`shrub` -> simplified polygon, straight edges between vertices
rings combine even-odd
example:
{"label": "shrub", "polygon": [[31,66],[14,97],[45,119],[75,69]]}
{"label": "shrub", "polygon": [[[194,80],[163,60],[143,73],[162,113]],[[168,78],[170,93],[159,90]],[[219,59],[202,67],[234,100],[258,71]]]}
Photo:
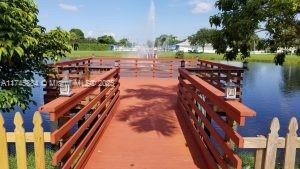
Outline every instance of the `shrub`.
{"label": "shrub", "polygon": [[79,43],[79,49],[77,50],[86,51],[101,51],[110,50],[110,45],[105,44],[93,43]]}
{"label": "shrub", "polygon": [[299,48],[295,50],[295,54],[298,56],[300,56],[300,48]]}
{"label": "shrub", "polygon": [[177,53],[175,54],[177,59],[183,59],[184,57],[184,52],[182,51],[177,51],[179,52],[175,52]]}
{"label": "shrub", "polygon": [[286,53],[284,52],[280,52],[279,54],[278,52],[274,58],[274,61],[276,65],[283,65],[283,64],[285,61]]}

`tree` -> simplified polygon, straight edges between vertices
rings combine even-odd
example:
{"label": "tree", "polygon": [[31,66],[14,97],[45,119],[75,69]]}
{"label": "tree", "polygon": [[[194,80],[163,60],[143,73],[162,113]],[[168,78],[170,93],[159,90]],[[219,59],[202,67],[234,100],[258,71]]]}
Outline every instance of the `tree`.
{"label": "tree", "polygon": [[268,43],[266,39],[259,39],[257,45],[257,50],[267,50],[268,46]]}
{"label": "tree", "polygon": [[73,50],[77,51],[75,50],[77,50],[79,46],[78,43],[80,39],[80,38],[76,33],[72,32],[70,34],[70,39],[72,44]]}
{"label": "tree", "polygon": [[221,28],[214,39],[220,41],[214,41],[214,46],[218,53],[225,53],[224,57],[228,60],[235,60],[239,52],[242,54],[242,60],[250,56],[250,52],[251,46],[250,42],[252,36],[259,32],[264,32],[268,35],[267,40],[269,43],[271,49],[276,50],[280,47],[287,48],[297,45],[295,43],[299,37],[299,33],[297,36],[297,31],[299,31],[299,22],[296,17],[300,10],[299,0],[287,0],[283,1],[271,0],[245,0],[241,1],[231,0],[218,0],[215,5],[219,10],[220,12],[210,18],[210,23],[215,26]]}
{"label": "tree", "polygon": [[201,29],[195,34],[189,37],[188,38],[188,39],[192,45],[198,46],[198,45],[202,47],[203,52],[204,52],[204,48],[206,44],[211,43],[212,43],[212,38],[214,34],[215,30],[213,29],[201,28],[203,29]]}
{"label": "tree", "polygon": [[155,47],[162,47],[164,51],[165,50],[169,48],[169,46],[177,44],[179,41],[177,37],[172,35],[168,35],[164,34],[164,35],[159,36],[161,37],[156,38],[155,43]]}
{"label": "tree", "polygon": [[111,45],[116,44],[116,42],[114,38],[115,37],[113,37],[109,35],[105,35],[103,36],[97,38],[99,39],[97,39],[100,44],[106,44]]}
{"label": "tree", "polygon": [[31,100],[32,92],[32,84],[35,74],[42,76],[46,76],[50,69],[47,63],[50,61],[57,60],[62,57],[64,57],[66,52],[70,52],[71,47],[69,45],[69,33],[58,28],[48,32],[42,27],[38,25],[38,10],[35,4],[32,0],[20,0],[16,1],[9,0],[0,2],[0,63],[0,110],[4,111],[8,111],[12,110],[14,106],[18,106],[24,110],[34,100]]}
{"label": "tree", "polygon": [[71,35],[72,33],[76,34],[79,40],[84,40],[85,38],[83,31],[79,29],[75,28],[74,28],[70,30]]}
{"label": "tree", "polygon": [[121,47],[122,46],[126,47],[131,46],[131,44],[127,38],[125,38],[121,39],[118,43]]}

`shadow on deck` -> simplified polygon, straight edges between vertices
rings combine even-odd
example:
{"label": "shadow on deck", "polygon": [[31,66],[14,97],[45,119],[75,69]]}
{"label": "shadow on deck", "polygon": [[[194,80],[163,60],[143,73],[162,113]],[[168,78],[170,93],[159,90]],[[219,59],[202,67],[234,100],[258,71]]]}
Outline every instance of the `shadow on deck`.
{"label": "shadow on deck", "polygon": [[183,168],[206,168],[202,157],[195,141],[186,127],[184,120],[177,111],[177,94],[176,96],[178,80],[174,79],[159,79],[147,78],[139,79],[121,78],[121,99],[120,104],[115,115],[107,129],[93,151],[85,167],[88,169],[104,169],[145,168],[149,169],[158,168],[170,169]]}

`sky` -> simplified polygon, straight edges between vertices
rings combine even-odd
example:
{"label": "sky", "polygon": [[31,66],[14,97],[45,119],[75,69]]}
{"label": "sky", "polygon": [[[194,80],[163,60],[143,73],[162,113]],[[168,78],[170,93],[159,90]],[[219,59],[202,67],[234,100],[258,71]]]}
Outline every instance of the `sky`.
{"label": "sky", "polygon": [[162,34],[172,34],[178,36],[181,40],[194,33],[199,29],[205,27],[210,27],[209,20],[210,16],[217,13],[217,11],[214,6],[215,0],[36,0],[40,12],[39,15],[40,24],[49,30],[59,26],[67,30],[74,28],[78,28],[84,31],[86,37],[98,37],[104,35],[113,35],[116,39],[127,38],[133,41],[143,41],[146,35],[149,31],[149,14],[151,3],[151,1],[154,1],[155,11],[155,25],[154,36],[156,37]]}

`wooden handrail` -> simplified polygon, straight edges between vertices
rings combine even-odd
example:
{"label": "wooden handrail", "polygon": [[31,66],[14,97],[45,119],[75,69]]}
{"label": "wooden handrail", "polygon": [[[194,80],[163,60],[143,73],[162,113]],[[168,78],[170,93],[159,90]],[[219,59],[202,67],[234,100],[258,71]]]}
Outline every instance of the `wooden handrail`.
{"label": "wooden handrail", "polygon": [[[77,88],[73,90],[74,94],[70,97],[60,97],[43,106],[39,107],[39,111],[44,112],[50,113],[50,119],[53,121],[57,120],[57,119],[63,115],[73,107],[79,103],[81,101],[80,98],[84,98],[85,96],[90,94],[93,91],[98,88],[99,85],[102,80],[107,80],[119,73],[119,68],[115,68],[111,70],[104,73],[93,79],[96,83],[95,82],[95,86],[91,87],[83,88]],[[65,104],[60,104],[63,103]]]}
{"label": "wooden handrail", "polygon": [[52,64],[49,65],[52,66],[65,66],[69,65],[82,63],[87,61],[88,62],[89,62],[93,59],[90,57],[88,58],[78,59],[63,61]]}
{"label": "wooden handrail", "polygon": [[242,69],[234,66],[233,66],[220,63],[212,62],[213,61],[203,60],[199,59],[198,62],[198,66],[203,66],[209,68],[215,68],[220,70],[225,69],[241,70]]}
{"label": "wooden handrail", "polygon": [[188,72],[188,70],[180,68],[179,71],[180,72],[180,76],[187,80],[195,87],[200,90],[207,97],[217,106],[226,112],[228,116],[229,116],[237,122],[242,126],[245,124],[245,117],[249,117],[257,115],[255,114],[257,113],[243,104],[236,100],[225,100],[224,98],[225,94],[224,93],[205,81],[195,75],[192,74]]}
{"label": "wooden handrail", "polygon": [[[119,102],[119,90],[120,68],[112,68],[112,69],[99,75],[95,76],[91,79],[95,82],[95,85],[91,86],[75,88],[74,93],[71,97],[60,97],[45,105],[40,108],[41,111],[49,113],[51,118],[51,122],[57,125],[57,128],[52,128],[51,135],[51,143],[57,145],[58,148],[53,157],[53,165],[66,169],[72,168],[75,163],[75,168],[81,168],[84,164],[84,159],[88,156],[96,142],[95,137],[98,138],[108,124]],[[105,80],[109,80],[114,82],[112,86],[98,86]],[[77,127],[76,131],[71,129]]]}
{"label": "wooden handrail", "polygon": [[[256,112],[244,105],[238,100],[225,100],[224,93],[203,79],[184,68],[180,68],[178,99],[178,105],[187,122],[187,124],[190,123],[189,127],[193,134],[198,144],[200,149],[205,155],[206,160],[211,168],[221,168],[226,169],[230,167],[238,168],[242,168],[242,161],[233,150],[233,143],[237,147],[242,147],[244,144],[244,138],[232,128],[236,122],[240,126],[245,125],[245,118],[256,115]],[[217,130],[212,124],[213,120],[221,131]],[[220,114],[221,113],[226,116],[222,118]]]}

